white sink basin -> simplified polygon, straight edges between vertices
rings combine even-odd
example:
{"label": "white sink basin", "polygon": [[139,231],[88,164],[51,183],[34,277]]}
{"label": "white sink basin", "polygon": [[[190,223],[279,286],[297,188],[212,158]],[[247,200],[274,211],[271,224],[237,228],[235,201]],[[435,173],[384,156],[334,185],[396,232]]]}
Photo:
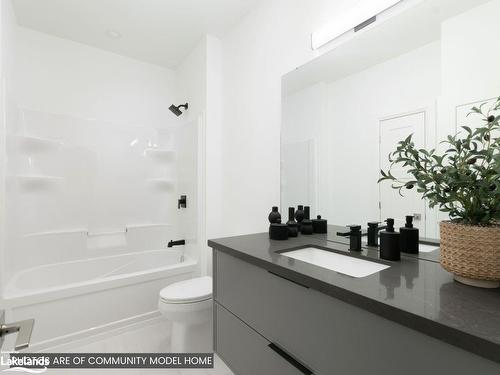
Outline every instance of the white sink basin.
{"label": "white sink basin", "polygon": [[337,272],[350,276],[358,278],[364,277],[381,271],[390,267],[383,264],[336,253],[333,252],[312,247],[289,251],[281,253],[281,255],[295,259]]}
{"label": "white sink basin", "polygon": [[[424,244],[420,243],[419,246],[419,252],[424,253],[429,253],[439,249],[439,246],[433,245]],[[363,239],[362,241],[363,245],[367,245],[367,239]]]}
{"label": "white sink basin", "polygon": [[433,245],[424,244],[420,243],[419,246],[419,252],[426,253],[432,252],[439,249],[439,246]]}

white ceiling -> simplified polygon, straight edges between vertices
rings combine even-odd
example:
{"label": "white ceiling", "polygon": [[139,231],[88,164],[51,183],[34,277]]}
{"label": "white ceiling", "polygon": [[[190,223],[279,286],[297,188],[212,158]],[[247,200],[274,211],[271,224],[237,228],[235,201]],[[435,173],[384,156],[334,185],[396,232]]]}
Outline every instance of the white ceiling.
{"label": "white ceiling", "polygon": [[[110,51],[140,60],[171,68],[175,68],[205,34],[220,36],[254,7],[261,0],[12,0],[19,25]],[[109,38],[108,30],[117,31],[122,35],[118,39]]]}

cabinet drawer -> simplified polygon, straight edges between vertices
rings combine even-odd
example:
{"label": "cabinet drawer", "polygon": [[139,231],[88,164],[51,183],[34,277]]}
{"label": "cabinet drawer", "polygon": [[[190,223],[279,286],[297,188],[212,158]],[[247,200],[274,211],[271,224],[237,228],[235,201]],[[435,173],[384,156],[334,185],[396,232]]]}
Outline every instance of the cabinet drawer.
{"label": "cabinet drawer", "polygon": [[229,366],[236,375],[310,375],[313,373],[304,368],[300,369],[300,364],[296,363],[297,368],[293,365],[294,360],[285,353],[265,339],[221,306],[215,304],[216,326],[216,351]]}
{"label": "cabinet drawer", "polygon": [[437,372],[460,374],[478,373],[481,368],[481,374],[493,374],[498,373],[500,366],[493,362],[451,345],[314,290],[297,284],[223,252],[215,251],[215,274],[216,300],[267,339],[283,348],[295,358],[318,375],[375,373],[418,375]]}

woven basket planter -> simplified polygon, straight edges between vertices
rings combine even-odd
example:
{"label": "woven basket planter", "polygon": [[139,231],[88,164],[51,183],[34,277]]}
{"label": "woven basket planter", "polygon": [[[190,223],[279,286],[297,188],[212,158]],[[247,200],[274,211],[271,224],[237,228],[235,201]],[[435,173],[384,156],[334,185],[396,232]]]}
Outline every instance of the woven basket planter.
{"label": "woven basket planter", "polygon": [[473,286],[494,288],[500,286],[500,226],[478,226],[459,224],[446,221],[440,222],[440,232],[441,240],[440,261],[443,268],[454,274],[457,281]]}

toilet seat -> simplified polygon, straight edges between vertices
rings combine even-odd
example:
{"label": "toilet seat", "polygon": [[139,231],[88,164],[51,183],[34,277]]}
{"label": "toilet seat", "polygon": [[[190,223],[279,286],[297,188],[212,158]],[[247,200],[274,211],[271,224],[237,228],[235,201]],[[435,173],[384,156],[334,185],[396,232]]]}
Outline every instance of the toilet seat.
{"label": "toilet seat", "polygon": [[199,302],[211,299],[212,297],[212,278],[208,276],[195,278],[174,283],[164,288],[160,292],[160,296],[161,302],[169,304],[186,304]]}

